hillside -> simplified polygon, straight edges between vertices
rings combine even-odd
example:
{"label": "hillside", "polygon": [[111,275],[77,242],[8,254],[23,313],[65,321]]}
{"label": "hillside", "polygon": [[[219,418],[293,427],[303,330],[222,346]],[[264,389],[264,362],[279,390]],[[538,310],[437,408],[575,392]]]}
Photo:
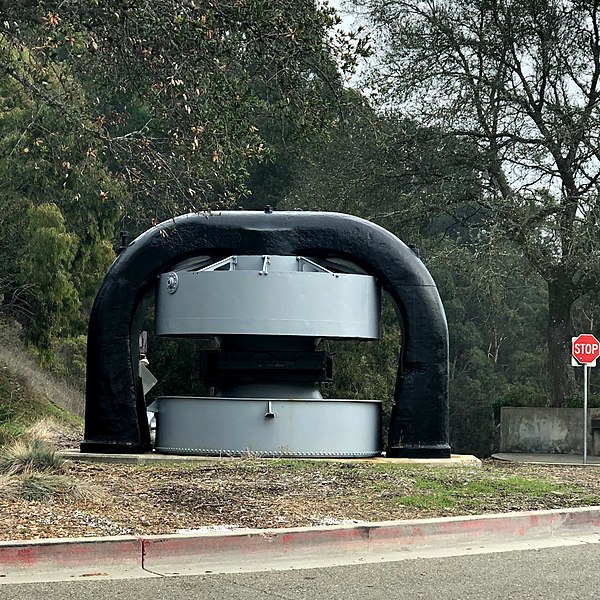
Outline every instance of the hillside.
{"label": "hillside", "polygon": [[40,420],[51,419],[69,431],[81,430],[83,411],[83,399],[81,394],[42,370],[23,347],[14,328],[0,323],[0,443],[12,439]]}

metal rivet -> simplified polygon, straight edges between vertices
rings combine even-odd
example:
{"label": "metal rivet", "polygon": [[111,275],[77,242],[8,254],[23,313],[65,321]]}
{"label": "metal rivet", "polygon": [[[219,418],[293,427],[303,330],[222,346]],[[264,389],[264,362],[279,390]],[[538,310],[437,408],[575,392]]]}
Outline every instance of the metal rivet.
{"label": "metal rivet", "polygon": [[173,272],[168,274],[166,282],[167,289],[169,294],[173,294],[178,290],[179,281],[177,273]]}

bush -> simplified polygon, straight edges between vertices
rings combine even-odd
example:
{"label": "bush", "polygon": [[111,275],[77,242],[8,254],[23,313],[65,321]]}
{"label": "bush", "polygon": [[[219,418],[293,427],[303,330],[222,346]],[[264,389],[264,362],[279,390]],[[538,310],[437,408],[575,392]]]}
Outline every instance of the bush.
{"label": "bush", "polygon": [[65,382],[74,389],[81,392],[85,389],[86,369],[87,336],[83,335],[61,338],[56,340],[53,344],[54,356],[49,368],[60,380]]}

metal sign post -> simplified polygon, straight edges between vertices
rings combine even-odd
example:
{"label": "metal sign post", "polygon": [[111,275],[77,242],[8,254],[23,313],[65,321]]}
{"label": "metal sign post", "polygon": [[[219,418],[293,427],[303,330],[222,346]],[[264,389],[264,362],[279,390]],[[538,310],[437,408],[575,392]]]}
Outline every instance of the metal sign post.
{"label": "metal sign post", "polygon": [[584,384],[583,421],[583,464],[586,465],[587,463],[587,433],[588,393],[588,366],[587,362],[584,366]]}
{"label": "metal sign post", "polygon": [[583,464],[587,465],[587,438],[588,406],[588,368],[596,366],[596,362],[600,355],[600,342],[591,334],[582,334],[572,338],[572,362],[573,366],[584,366],[584,387],[583,410]]}

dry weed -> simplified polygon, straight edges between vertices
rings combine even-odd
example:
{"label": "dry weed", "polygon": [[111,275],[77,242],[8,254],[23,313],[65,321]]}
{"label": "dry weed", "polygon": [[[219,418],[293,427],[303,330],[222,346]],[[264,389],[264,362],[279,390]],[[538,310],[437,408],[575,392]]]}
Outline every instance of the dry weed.
{"label": "dry weed", "polygon": [[67,475],[46,473],[30,473],[18,475],[0,475],[0,498],[11,500],[24,500],[40,502],[46,502],[51,500],[98,501],[103,495],[101,488],[89,482],[81,481]]}
{"label": "dry weed", "polygon": [[70,434],[69,429],[51,417],[47,417],[36,422],[25,430],[25,436],[30,439],[36,439],[53,446],[57,446],[61,439]]}
{"label": "dry weed", "polygon": [[25,439],[20,439],[10,445],[0,448],[0,473],[5,475],[62,473],[64,460],[57,451],[42,440],[33,438],[29,440]]}

